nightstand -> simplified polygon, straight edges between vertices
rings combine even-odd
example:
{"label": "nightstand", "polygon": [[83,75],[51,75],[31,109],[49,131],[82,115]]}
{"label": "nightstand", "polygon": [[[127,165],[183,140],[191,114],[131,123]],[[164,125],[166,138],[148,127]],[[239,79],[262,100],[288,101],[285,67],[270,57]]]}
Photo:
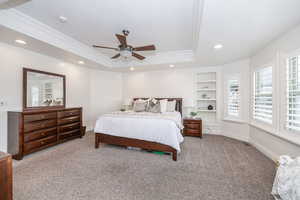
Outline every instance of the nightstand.
{"label": "nightstand", "polygon": [[184,120],[183,118],[184,130],[184,136],[191,136],[198,137],[202,138],[202,120],[200,119],[185,118]]}

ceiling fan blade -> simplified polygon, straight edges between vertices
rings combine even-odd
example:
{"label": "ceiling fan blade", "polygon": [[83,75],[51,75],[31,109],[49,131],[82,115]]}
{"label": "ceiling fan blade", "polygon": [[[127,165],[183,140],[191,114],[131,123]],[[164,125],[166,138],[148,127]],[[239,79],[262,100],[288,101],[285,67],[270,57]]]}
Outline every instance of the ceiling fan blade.
{"label": "ceiling fan blade", "polygon": [[111,59],[115,59],[119,57],[120,57],[121,54],[120,53],[118,54],[114,55],[116,56],[111,57]]}
{"label": "ceiling fan blade", "polygon": [[133,48],[133,51],[149,51],[156,50],[155,46],[153,45],[147,45],[149,46],[137,47]]}
{"label": "ceiling fan blade", "polygon": [[127,45],[126,36],[122,35],[116,34],[116,36],[121,44],[122,46],[127,47]]}
{"label": "ceiling fan blade", "polygon": [[93,45],[94,48],[102,48],[107,49],[120,50],[118,48],[108,47],[103,46]]}
{"label": "ceiling fan blade", "polygon": [[133,56],[139,59],[140,60],[144,60],[146,58],[144,56],[137,54],[133,52],[132,55]]}

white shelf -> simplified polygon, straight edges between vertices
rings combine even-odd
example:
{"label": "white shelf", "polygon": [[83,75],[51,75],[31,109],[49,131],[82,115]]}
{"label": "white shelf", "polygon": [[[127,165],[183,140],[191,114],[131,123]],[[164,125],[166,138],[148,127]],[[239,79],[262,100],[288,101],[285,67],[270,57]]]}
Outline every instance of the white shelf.
{"label": "white shelf", "polygon": [[216,89],[199,89],[196,91],[216,91]]}
{"label": "white shelf", "polygon": [[208,80],[204,81],[199,81],[196,83],[215,83],[217,81],[215,80]]}
{"label": "white shelf", "polygon": [[198,112],[206,112],[215,113],[217,111],[215,110],[198,110]]}
{"label": "white shelf", "polygon": [[216,101],[216,99],[197,99],[197,101]]}

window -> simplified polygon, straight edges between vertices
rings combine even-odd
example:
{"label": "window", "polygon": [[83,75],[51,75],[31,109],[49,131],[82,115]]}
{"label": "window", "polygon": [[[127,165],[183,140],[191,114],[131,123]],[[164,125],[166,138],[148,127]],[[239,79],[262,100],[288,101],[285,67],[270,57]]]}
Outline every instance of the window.
{"label": "window", "polygon": [[230,79],[229,81],[228,79],[228,84],[227,109],[227,115],[230,117],[239,117],[240,107],[240,85],[238,80],[236,79]]}
{"label": "window", "polygon": [[289,58],[287,62],[287,107],[286,128],[287,130],[296,131],[300,131],[300,82],[299,84],[300,78],[300,56],[296,56]]}
{"label": "window", "polygon": [[272,67],[268,67],[260,69],[258,71],[254,72],[254,97],[253,104],[253,118],[258,121],[264,122],[270,124],[272,124]]}

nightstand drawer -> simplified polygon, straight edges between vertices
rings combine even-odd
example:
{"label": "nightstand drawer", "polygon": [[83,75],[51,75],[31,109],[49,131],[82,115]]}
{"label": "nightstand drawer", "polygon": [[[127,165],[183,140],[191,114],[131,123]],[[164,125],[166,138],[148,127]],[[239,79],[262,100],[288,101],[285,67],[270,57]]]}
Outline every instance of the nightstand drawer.
{"label": "nightstand drawer", "polygon": [[195,129],[200,130],[200,123],[196,124],[197,123],[191,124],[192,123],[187,123],[183,125],[185,126],[184,127],[188,129]]}
{"label": "nightstand drawer", "polygon": [[185,127],[184,131],[184,135],[191,136],[201,136],[201,131],[200,130],[190,129],[186,129]]}

